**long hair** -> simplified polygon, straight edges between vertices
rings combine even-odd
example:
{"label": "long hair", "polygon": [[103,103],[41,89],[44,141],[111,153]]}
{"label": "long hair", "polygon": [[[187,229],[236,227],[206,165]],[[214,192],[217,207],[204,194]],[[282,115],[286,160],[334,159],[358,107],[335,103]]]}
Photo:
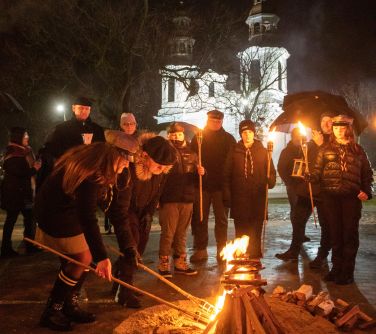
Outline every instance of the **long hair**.
{"label": "long hair", "polygon": [[117,173],[114,169],[114,167],[121,155],[117,148],[107,143],[100,142],[87,145],[80,145],[69,150],[62,156],[58,159],[54,166],[53,175],[63,172],[63,178],[62,187],[64,192],[69,195],[73,195],[75,191],[84,180],[89,179],[98,184],[105,185],[116,184]]}
{"label": "long hair", "polygon": [[[349,139],[349,147],[352,152],[357,153],[359,152],[359,148],[355,141],[355,136],[354,131],[352,125],[347,125],[346,128],[345,136],[348,141]],[[329,141],[331,144],[336,143],[336,138],[334,134],[334,132],[333,132],[330,134]]]}

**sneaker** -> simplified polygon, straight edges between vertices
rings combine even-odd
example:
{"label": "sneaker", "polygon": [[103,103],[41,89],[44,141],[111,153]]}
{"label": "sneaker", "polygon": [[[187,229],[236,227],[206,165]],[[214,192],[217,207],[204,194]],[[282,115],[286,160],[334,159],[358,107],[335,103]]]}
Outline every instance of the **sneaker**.
{"label": "sneaker", "polygon": [[283,253],[278,253],[274,256],[281,260],[286,261],[293,260],[297,260],[298,258],[298,254],[290,250],[287,251]]}
{"label": "sneaker", "polygon": [[174,259],[174,272],[177,274],[182,274],[190,276],[191,275],[195,275],[198,273],[197,270],[191,268],[186,261],[186,254]]}
{"label": "sneaker", "polygon": [[309,263],[309,267],[312,269],[319,269],[327,262],[327,258],[325,257],[317,256],[315,259],[310,262]]}
{"label": "sneaker", "polygon": [[190,262],[197,262],[204,261],[208,259],[208,254],[207,249],[202,249],[204,250],[195,250],[195,252],[191,255],[190,260]]}
{"label": "sneaker", "polygon": [[171,278],[172,276],[172,272],[171,274],[170,267],[169,256],[161,256],[159,257],[159,261],[158,270],[159,274],[166,278]]}

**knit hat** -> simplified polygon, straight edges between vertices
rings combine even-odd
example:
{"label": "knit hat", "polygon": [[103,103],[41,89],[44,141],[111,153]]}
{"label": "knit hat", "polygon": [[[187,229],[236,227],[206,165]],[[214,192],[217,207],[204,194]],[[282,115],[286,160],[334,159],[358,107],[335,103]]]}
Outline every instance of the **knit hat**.
{"label": "knit hat", "polygon": [[254,133],[256,132],[255,129],[255,124],[250,120],[244,120],[240,122],[239,127],[239,133],[241,137],[242,132],[246,130],[250,130]]}
{"label": "knit hat", "polygon": [[106,142],[111,144],[122,150],[126,154],[122,154],[126,157],[127,160],[132,161],[133,161],[133,154],[138,150],[139,146],[137,139],[130,135],[125,134],[123,131],[113,130],[106,130],[104,134],[105,134],[105,136]]}
{"label": "knit hat", "polygon": [[173,133],[180,132],[184,132],[185,130],[184,126],[181,123],[177,122],[172,122],[167,129],[167,133]]}
{"label": "knit hat", "polygon": [[175,149],[169,141],[164,138],[160,136],[156,136],[151,138],[143,144],[142,148],[155,162],[161,165],[173,165],[176,161],[177,158]]}
{"label": "knit hat", "polygon": [[76,97],[73,102],[72,105],[80,105],[85,106],[92,107],[93,103],[93,100],[89,98],[81,96],[77,97]]}
{"label": "knit hat", "polygon": [[339,115],[332,118],[332,126],[345,126],[352,125],[354,119],[346,115]]}
{"label": "knit hat", "polygon": [[224,114],[220,111],[215,109],[213,110],[212,110],[208,112],[207,113],[208,118],[212,118],[222,120],[224,118]]}
{"label": "knit hat", "polygon": [[137,124],[135,117],[133,113],[122,113],[120,119],[120,126],[121,126],[125,123],[133,123]]}
{"label": "knit hat", "polygon": [[10,142],[16,143],[17,144],[22,145],[23,138],[26,132],[27,132],[26,128],[18,127],[12,127],[10,130],[10,139],[9,137]]}

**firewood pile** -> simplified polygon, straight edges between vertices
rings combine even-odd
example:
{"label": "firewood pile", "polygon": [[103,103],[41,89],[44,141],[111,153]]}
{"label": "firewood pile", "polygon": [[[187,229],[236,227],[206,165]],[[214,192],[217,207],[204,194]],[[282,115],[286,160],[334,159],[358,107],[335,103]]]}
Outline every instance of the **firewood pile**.
{"label": "firewood pile", "polygon": [[[207,327],[206,333],[227,334],[235,333],[254,334],[283,334],[284,331],[277,319],[273,314],[270,308],[267,304],[263,296],[264,292],[261,288],[249,287],[236,288],[226,295],[223,309],[218,315],[216,321]],[[210,329],[215,326],[215,331],[210,331]]]}
{"label": "firewood pile", "polygon": [[355,329],[367,330],[376,327],[376,321],[362,311],[360,309],[358,305],[350,304],[340,299],[333,301],[328,292],[322,291],[315,295],[314,296],[312,286],[303,284],[300,288],[294,291],[287,291],[283,286],[277,286],[274,290],[272,296],[278,298],[283,301],[288,303],[292,303],[303,307],[313,315],[323,317],[335,324],[337,328],[343,331],[351,331]]}

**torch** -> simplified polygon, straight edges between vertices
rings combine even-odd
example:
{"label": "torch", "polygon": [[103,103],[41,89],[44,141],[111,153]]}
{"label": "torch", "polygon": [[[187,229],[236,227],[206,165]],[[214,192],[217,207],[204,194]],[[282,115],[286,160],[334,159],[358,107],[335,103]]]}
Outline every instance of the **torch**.
{"label": "torch", "polygon": [[[309,174],[308,148],[306,140],[306,130],[303,124],[299,121],[298,124],[301,135],[302,136],[301,141],[301,148],[303,153],[305,165],[305,172]],[[314,220],[315,226],[317,229],[317,224],[316,217],[314,209],[314,205],[312,187],[311,183],[309,180],[308,185],[308,186],[310,198],[311,203],[312,213]]]}
{"label": "torch", "polygon": [[262,232],[262,244],[261,248],[262,250],[262,254],[264,254],[265,236],[266,232],[266,228],[268,211],[268,192],[269,186],[268,182],[270,177],[271,162],[274,146],[275,128],[268,134],[267,149],[267,174],[266,172],[267,177],[265,198],[264,217]]}
{"label": "torch", "polygon": [[[201,128],[198,128],[198,131],[196,137],[197,137],[198,151],[198,162],[200,168],[202,165],[202,148],[203,132]],[[203,220],[203,203],[202,184],[202,176],[203,175],[199,174],[199,200],[200,218],[200,222],[204,221]]]}

